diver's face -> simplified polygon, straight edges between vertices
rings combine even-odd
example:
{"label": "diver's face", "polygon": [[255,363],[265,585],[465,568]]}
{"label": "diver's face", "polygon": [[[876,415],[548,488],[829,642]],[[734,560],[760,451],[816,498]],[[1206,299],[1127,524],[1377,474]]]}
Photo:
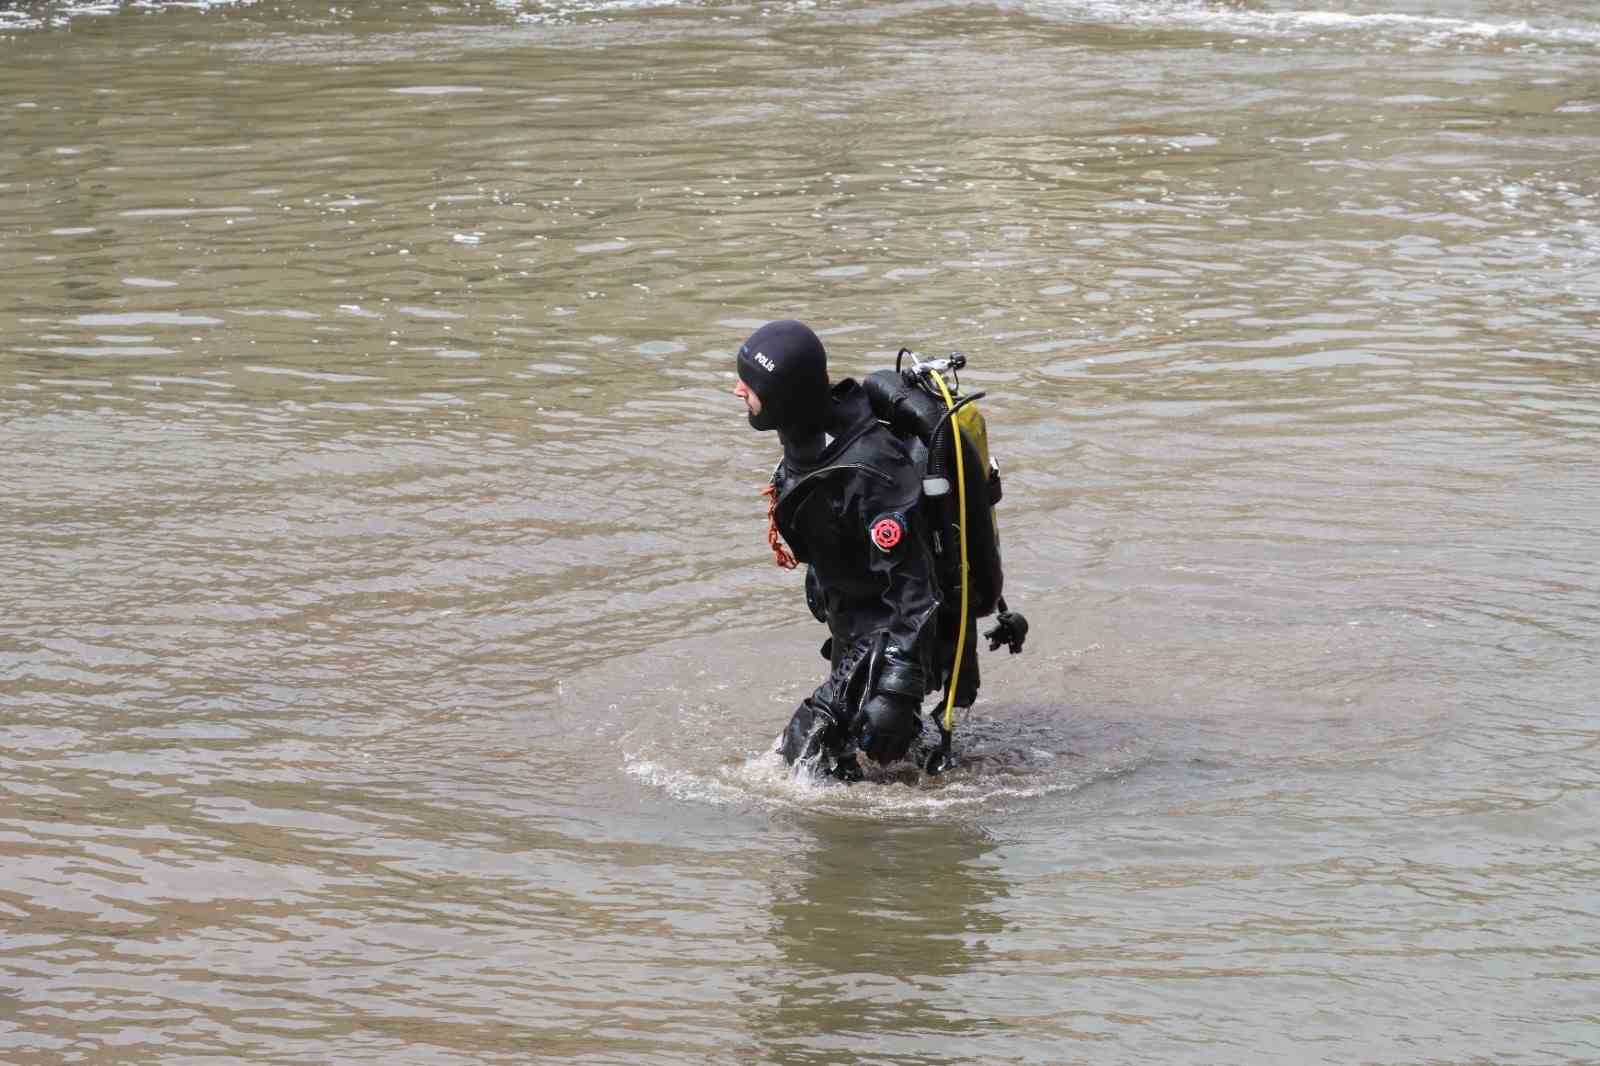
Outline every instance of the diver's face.
{"label": "diver's face", "polygon": [[748,412],[752,416],[757,416],[761,413],[762,407],[760,398],[740,378],[735,386],[734,395],[745,402]]}

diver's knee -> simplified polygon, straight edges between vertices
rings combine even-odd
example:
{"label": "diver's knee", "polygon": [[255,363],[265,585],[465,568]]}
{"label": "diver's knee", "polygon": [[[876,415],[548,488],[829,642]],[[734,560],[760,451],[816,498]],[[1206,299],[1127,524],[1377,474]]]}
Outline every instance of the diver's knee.
{"label": "diver's knee", "polygon": [[795,711],[778,741],[777,750],[787,764],[791,765],[798,761],[814,758],[826,746],[837,729],[835,720],[829,713],[803,702]]}

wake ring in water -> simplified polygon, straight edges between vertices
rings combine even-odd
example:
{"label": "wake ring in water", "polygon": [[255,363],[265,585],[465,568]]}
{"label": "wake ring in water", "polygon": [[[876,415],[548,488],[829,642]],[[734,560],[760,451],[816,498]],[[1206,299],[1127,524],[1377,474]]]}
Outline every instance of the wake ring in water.
{"label": "wake ring in water", "polygon": [[679,752],[628,755],[625,770],[630,776],[679,800],[729,807],[813,812],[873,818],[934,818],[987,810],[1083,790],[1127,776],[1149,760],[1122,743],[1093,754],[1092,763],[1079,753],[1073,735],[1053,722],[984,719],[964,731],[959,759],[947,752],[936,772],[928,772],[929,763],[940,751],[936,745],[891,766],[861,763],[862,780],[854,785],[840,780],[816,759],[788,766],[774,750],[726,760],[720,765],[670,765]]}

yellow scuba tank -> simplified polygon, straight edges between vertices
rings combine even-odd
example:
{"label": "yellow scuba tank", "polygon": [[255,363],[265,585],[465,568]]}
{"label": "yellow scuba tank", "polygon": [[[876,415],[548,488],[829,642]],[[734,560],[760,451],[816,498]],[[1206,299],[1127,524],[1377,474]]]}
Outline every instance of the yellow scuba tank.
{"label": "yellow scuba tank", "polygon": [[[931,546],[944,592],[954,595],[964,584],[958,543],[964,531],[967,541],[966,587],[970,618],[984,618],[998,610],[1004,579],[995,506],[1002,496],[999,468],[990,453],[986,420],[975,403],[985,394],[978,392],[963,396],[959,390],[959,371],[967,361],[959,352],[938,361],[914,360],[909,370],[901,365],[909,351],[902,349],[895,370],[875,371],[862,382],[877,415],[899,436],[916,439],[926,451],[923,496],[929,507]],[[956,450],[958,437],[961,455],[958,463]]]}
{"label": "yellow scuba tank", "polygon": [[[917,440],[926,451],[923,491],[937,575],[948,607],[953,594],[958,610],[941,612],[939,631],[941,644],[951,649],[952,657],[945,679],[944,711],[938,720],[942,743],[925,760],[926,771],[935,774],[950,765],[955,706],[970,707],[978,688],[975,619],[1000,611],[1000,625],[988,634],[995,644],[1008,643],[1013,654],[1020,651],[1027,631],[1026,619],[1006,608],[995,506],[1002,498],[999,468],[990,455],[986,422],[974,403],[983,393],[960,397],[959,372],[966,364],[965,356],[956,352],[941,360],[923,361],[906,349],[901,349],[894,369],[869,374],[863,384],[876,415],[898,435]],[[911,368],[902,367],[906,355],[914,355]]]}

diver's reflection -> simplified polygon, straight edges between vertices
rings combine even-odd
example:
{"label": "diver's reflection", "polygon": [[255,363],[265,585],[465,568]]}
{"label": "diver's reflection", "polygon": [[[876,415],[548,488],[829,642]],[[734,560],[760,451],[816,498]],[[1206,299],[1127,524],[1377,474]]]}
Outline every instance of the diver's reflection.
{"label": "diver's reflection", "polygon": [[866,1039],[879,1050],[926,1051],[924,1040],[969,1034],[982,1022],[962,1009],[961,978],[981,967],[990,936],[1004,928],[991,903],[1007,889],[997,871],[981,859],[995,847],[980,831],[955,824],[902,826],[830,820],[798,832],[788,878],[774,878],[772,940],[780,962],[764,995],[752,1003],[755,1034],[770,1063],[833,1062]]}

